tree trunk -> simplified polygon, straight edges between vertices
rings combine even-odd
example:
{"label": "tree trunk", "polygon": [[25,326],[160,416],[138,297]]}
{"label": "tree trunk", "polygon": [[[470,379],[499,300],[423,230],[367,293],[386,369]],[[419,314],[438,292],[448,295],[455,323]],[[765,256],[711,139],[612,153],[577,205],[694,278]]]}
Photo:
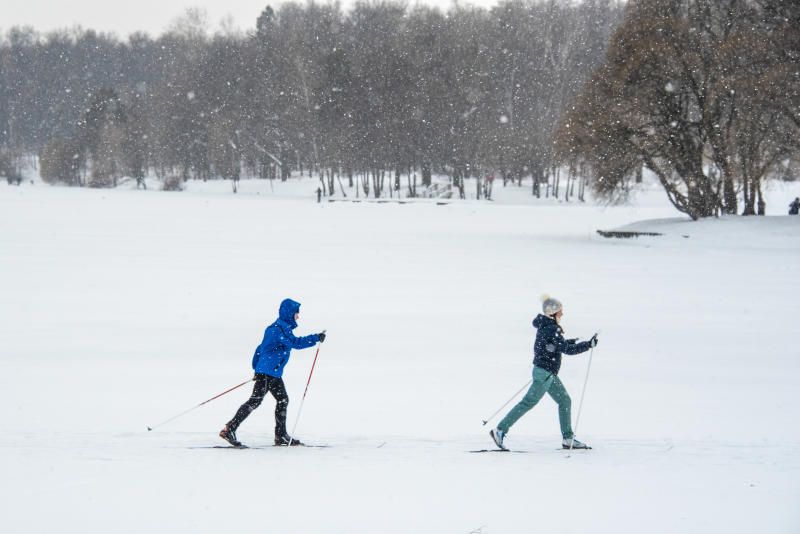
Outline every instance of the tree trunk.
{"label": "tree trunk", "polygon": [[570,191],[570,196],[575,196],[575,184],[578,179],[578,177],[574,168],[570,169],[570,173],[572,177],[572,183]]}
{"label": "tree trunk", "polygon": [[702,173],[698,173],[690,182],[694,182],[694,185],[689,185],[686,202],[687,208],[686,213],[694,220],[701,218],[714,216],[717,212],[719,201],[710,183]]}
{"label": "tree trunk", "polygon": [[[541,198],[541,179],[542,169],[537,165],[532,162],[529,166],[530,171],[532,180],[532,189],[533,195],[537,198]],[[521,183],[521,177],[520,180]]]}
{"label": "tree trunk", "polygon": [[432,173],[430,164],[427,162],[423,162],[421,167],[422,181],[422,185],[425,187],[429,187],[432,183]]}
{"label": "tree trunk", "polygon": [[724,213],[734,215],[738,212],[737,197],[732,176],[726,174],[723,179],[723,209]]}
{"label": "tree trunk", "polygon": [[554,173],[551,169],[551,173],[554,177],[554,196],[557,200],[558,199],[560,187],[560,170],[556,169]]}
{"label": "tree trunk", "polygon": [[[416,173],[412,173],[414,174],[409,174],[408,179],[408,198],[412,198],[416,197]],[[411,180],[413,175],[413,181]]]}
{"label": "tree trunk", "polygon": [[752,183],[753,182],[746,177],[745,178],[743,190],[744,192],[744,206],[742,214],[744,216],[756,215],[755,207],[755,203],[756,197],[755,192],[755,188]]}

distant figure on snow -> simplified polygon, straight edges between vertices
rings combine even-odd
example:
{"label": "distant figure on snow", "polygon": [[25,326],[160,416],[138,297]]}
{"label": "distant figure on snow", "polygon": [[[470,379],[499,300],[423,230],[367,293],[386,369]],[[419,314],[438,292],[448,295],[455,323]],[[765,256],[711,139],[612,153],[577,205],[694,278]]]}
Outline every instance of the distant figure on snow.
{"label": "distant figure on snow", "polygon": [[262,342],[256,349],[252,361],[252,366],[255,372],[255,385],[250,399],[240,407],[234,416],[220,432],[219,436],[235,447],[243,446],[236,436],[236,431],[241,423],[260,405],[269,391],[276,400],[274,445],[303,445],[300,441],[289,436],[286,429],[287,408],[289,401],[282,377],[283,370],[290,357],[291,350],[308,348],[324,341],[326,336],[324,332],[296,338],[292,331],[298,326],[300,303],[286,298],[280,304],[279,317],[275,322],[266,328]]}
{"label": "distant figure on snow", "polygon": [[789,205],[789,215],[798,215],[800,212],[800,197],[796,197],[793,202]]}
{"label": "distant figure on snow", "polygon": [[484,186],[484,196],[487,200],[491,200],[491,198],[493,187],[493,183],[495,179],[495,171],[491,170],[485,175]]}
{"label": "distant figure on snow", "polygon": [[522,399],[500,422],[496,428],[489,432],[498,447],[504,448],[504,440],[510,429],[520,418],[537,404],[545,393],[549,394],[558,405],[563,448],[586,449],[590,447],[574,438],[571,422],[571,400],[563,384],[557,375],[561,364],[562,353],[573,355],[582,353],[596,346],[598,341],[597,334],[587,341],[579,342],[575,339],[564,339],[560,320],[563,315],[563,307],[560,301],[546,296],[543,299],[543,314],[539,314],[533,321],[533,326],[538,329],[534,345],[533,380],[529,390]]}

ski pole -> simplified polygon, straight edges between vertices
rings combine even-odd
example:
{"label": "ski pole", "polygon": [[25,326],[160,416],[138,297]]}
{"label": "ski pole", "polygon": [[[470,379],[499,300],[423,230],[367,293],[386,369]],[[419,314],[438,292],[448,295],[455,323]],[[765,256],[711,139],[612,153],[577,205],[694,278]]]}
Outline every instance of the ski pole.
{"label": "ski pole", "polygon": [[513,400],[524,390],[527,388],[532,381],[531,379],[510,398],[496,411],[488,418],[482,421],[483,427],[490,421]]}
{"label": "ski pole", "polygon": [[289,446],[291,446],[295,433],[302,411],[304,402],[310,383],[314,370],[318,355],[321,347],[318,345],[315,355],[310,371],[305,389],[301,401],[297,416],[289,438]]}
{"label": "ski pole", "polygon": [[158,424],[151,427],[149,426],[146,428],[150,431],[174,420],[198,408],[203,405],[216,399],[254,380],[254,378],[247,379],[248,380],[228,389],[201,403],[162,422]]}
{"label": "ski pole", "polygon": [[586,375],[582,391],[577,414],[575,428],[573,434],[573,438],[570,443],[570,451],[572,451],[574,444],[575,438],[575,434],[577,434],[578,426],[580,419],[581,411],[586,389],[588,382],[589,375],[592,359],[594,348],[592,345],[590,352]]}

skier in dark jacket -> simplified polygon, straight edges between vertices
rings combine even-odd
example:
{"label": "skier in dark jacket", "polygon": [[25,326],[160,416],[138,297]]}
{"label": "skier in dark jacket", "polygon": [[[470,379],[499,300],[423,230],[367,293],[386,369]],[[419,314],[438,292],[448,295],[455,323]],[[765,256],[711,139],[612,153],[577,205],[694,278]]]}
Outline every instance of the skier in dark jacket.
{"label": "skier in dark jacket", "polygon": [[300,441],[289,436],[286,429],[286,418],[289,399],[282,378],[283,370],[290,357],[291,350],[308,348],[325,341],[325,332],[296,338],[292,331],[298,326],[300,303],[286,298],[281,304],[279,310],[279,318],[272,324],[266,328],[262,342],[256,348],[251,365],[255,372],[255,385],[250,399],[240,407],[234,416],[218,434],[235,447],[241,447],[242,443],[238,441],[235,433],[239,426],[261,403],[269,391],[276,400],[275,417],[275,445],[303,445]]}
{"label": "skier in dark jacket", "polygon": [[590,448],[586,445],[574,438],[571,423],[571,400],[563,384],[557,375],[561,365],[562,354],[574,355],[584,352],[597,345],[597,333],[589,341],[579,342],[575,339],[565,339],[559,322],[563,314],[563,305],[557,300],[546,296],[543,300],[543,314],[539,314],[533,321],[533,326],[538,329],[534,345],[533,378],[532,384],[524,397],[500,422],[490,433],[498,447],[504,448],[503,441],[512,426],[526,413],[536,405],[545,393],[549,394],[558,405],[563,448]]}
{"label": "skier in dark jacket", "polygon": [[800,197],[796,197],[793,202],[789,205],[789,215],[798,215],[800,212]]}

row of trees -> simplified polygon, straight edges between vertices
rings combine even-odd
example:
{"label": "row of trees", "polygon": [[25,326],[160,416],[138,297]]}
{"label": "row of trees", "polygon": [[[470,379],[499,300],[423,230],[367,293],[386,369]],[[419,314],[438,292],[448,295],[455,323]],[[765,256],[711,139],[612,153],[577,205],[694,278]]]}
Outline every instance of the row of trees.
{"label": "row of trees", "polygon": [[346,14],[335,4],[282,4],[278,11],[265,7],[252,32],[223,31],[210,37],[201,12],[191,11],[158,39],[136,33],[123,42],[113,36],[78,30],[40,35],[30,29],[11,29],[0,41],[0,157],[12,163],[33,152],[41,155],[41,173],[47,180],[112,187],[122,175],[140,179],[152,171],[165,180],[220,177],[236,180],[242,175],[286,178],[291,171],[317,171],[330,191],[338,180],[359,177],[379,195],[378,179],[399,188],[400,176],[418,173],[424,186],[435,171],[451,175],[457,188],[465,176],[482,176],[493,168],[502,180],[519,180],[532,174],[536,185],[555,167],[551,139],[564,110],[602,58],[606,44],[623,13],[615,0],[588,0],[579,4],[552,0],[529,3],[514,0],[488,10],[456,6],[447,11],[388,2],[358,3]]}
{"label": "row of trees", "polygon": [[623,197],[644,167],[655,173],[675,207],[695,219],[723,213],[736,214],[740,197],[743,201],[743,214],[765,214],[765,204],[761,192],[762,180],[800,158],[800,2],[783,0],[631,0],[622,23],[611,38],[605,62],[591,77],[562,123],[556,139],[557,162],[593,176],[596,190],[608,197]]}

